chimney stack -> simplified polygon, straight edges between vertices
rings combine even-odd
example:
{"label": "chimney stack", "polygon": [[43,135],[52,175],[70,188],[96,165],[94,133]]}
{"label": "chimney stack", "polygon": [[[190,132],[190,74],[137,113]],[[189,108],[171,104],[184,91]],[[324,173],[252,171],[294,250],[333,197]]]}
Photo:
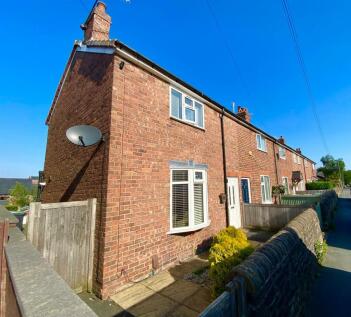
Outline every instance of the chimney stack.
{"label": "chimney stack", "polygon": [[249,122],[250,122],[251,117],[249,113],[247,108],[239,106],[238,105],[238,109],[237,116],[241,117],[244,121]]}
{"label": "chimney stack", "polygon": [[99,1],[93,9],[88,17],[86,21],[81,27],[84,32],[84,41],[94,40],[101,41],[105,40],[109,40],[109,35],[111,23],[111,18],[106,12],[106,5],[102,2]]}
{"label": "chimney stack", "polygon": [[279,143],[284,145],[285,143],[285,138],[284,140],[283,136],[279,136],[281,137],[277,140],[278,142]]}
{"label": "chimney stack", "polygon": [[299,148],[297,148],[296,151],[298,154],[302,154],[301,149]]}

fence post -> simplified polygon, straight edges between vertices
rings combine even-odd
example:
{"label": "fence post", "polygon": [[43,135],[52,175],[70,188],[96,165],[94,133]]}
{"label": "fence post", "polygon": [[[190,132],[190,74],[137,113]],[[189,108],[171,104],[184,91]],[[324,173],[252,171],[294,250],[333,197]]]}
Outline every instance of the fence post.
{"label": "fence post", "polygon": [[96,198],[92,198],[94,199],[88,199],[88,209],[90,213],[90,217],[89,240],[89,246],[88,267],[88,276],[87,287],[88,291],[92,291],[93,271],[94,254],[95,232],[96,208]]}
{"label": "fence post", "polygon": [[7,279],[6,278],[6,267],[5,260],[6,262],[5,253],[5,243],[6,245],[8,238],[8,234],[9,222],[6,218],[4,221],[0,222],[0,276],[0,316],[4,316],[5,312],[5,305],[6,305],[5,301],[6,283],[8,283]]}
{"label": "fence post", "polygon": [[33,243],[34,231],[34,224],[36,220],[34,219],[37,217],[41,207],[41,203],[39,202],[34,202],[30,203],[30,209],[28,217],[28,222],[27,235],[26,239]]}

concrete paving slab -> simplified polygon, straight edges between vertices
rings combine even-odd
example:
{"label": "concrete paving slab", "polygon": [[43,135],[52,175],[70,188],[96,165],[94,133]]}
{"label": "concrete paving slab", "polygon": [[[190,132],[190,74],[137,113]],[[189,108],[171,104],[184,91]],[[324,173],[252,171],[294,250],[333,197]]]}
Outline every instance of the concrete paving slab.
{"label": "concrete paving slab", "polygon": [[166,288],[160,291],[160,294],[169,298],[170,298],[176,302],[181,304],[182,303],[187,299],[193,296],[200,288],[200,286],[196,284],[183,280],[178,280],[173,283],[173,284]]}
{"label": "concrete paving slab", "polygon": [[140,282],[142,284],[156,292],[161,290],[167,287],[175,282],[177,280],[167,271],[158,274],[152,277],[146,279]]}
{"label": "concrete paving slab", "polygon": [[181,306],[179,307],[168,316],[173,317],[194,317],[198,316],[198,312],[195,311],[188,308],[184,306]]}
{"label": "concrete paving slab", "polygon": [[111,299],[124,309],[128,309],[144,301],[155,294],[155,292],[141,283],[138,283],[112,296]]}
{"label": "concrete paving slab", "polygon": [[146,317],[162,317],[169,316],[173,311],[177,309],[178,304],[170,299],[167,298],[156,293],[149,297],[145,300],[138,303],[134,306],[129,308],[128,312],[137,317],[141,316]]}
{"label": "concrete paving slab", "polygon": [[213,300],[212,295],[211,297],[211,292],[208,288],[204,287],[200,287],[197,291],[196,293],[195,293],[184,301],[183,303],[186,307],[190,308],[199,313],[203,311]]}

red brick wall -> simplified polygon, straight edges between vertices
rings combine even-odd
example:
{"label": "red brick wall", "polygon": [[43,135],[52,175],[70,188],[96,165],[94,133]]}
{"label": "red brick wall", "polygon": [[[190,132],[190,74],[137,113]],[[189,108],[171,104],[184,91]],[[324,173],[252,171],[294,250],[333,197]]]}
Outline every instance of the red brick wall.
{"label": "red brick wall", "polygon": [[238,151],[238,155],[237,159],[239,164],[239,169],[238,176],[250,179],[251,195],[252,203],[261,203],[262,199],[260,185],[260,175],[268,175],[270,178],[271,185],[276,185],[276,180],[275,165],[274,160],[273,143],[266,138],[267,152],[264,152],[257,149],[256,140],[256,132],[252,131],[245,127],[237,124]]}
{"label": "red brick wall", "polygon": [[[219,194],[224,193],[220,113],[205,105],[205,131],[169,118],[169,84],[159,79],[127,61],[121,70],[119,66],[121,59],[116,56],[78,53],[76,60],[67,78],[50,122],[45,167],[45,178],[51,178],[43,194],[43,202],[85,199],[95,197],[102,202],[102,213],[97,213],[97,239],[102,235],[99,246],[100,254],[95,259],[95,267],[99,261],[96,289],[104,299],[129,282],[145,277],[152,272],[152,257],[157,256],[160,269],[192,255],[213,235],[226,225],[225,206],[219,202]],[[191,161],[208,164],[208,201],[210,226],[195,232],[175,235],[168,234],[170,218],[170,171],[169,164],[170,160]],[[225,116],[224,123],[228,176],[250,177],[252,202],[261,202],[260,175],[269,175],[272,186],[277,183],[274,156],[273,143],[267,139],[267,153],[256,149],[256,133]],[[103,147],[81,148],[69,143],[65,136],[66,128],[78,124],[91,124],[100,128],[106,136],[105,163],[102,167]],[[279,184],[282,176],[288,176],[291,183],[292,170],[303,169],[303,165],[293,164],[291,153],[287,151],[287,161],[277,160]]]}
{"label": "red brick wall", "polygon": [[[190,256],[209,238],[225,226],[225,207],[219,203],[219,194],[224,192],[220,122],[219,114],[208,107],[205,108],[205,118],[206,132],[169,118],[169,85],[126,61],[123,71],[115,67],[112,112],[111,141],[108,183],[108,198],[106,216],[107,221],[103,279],[104,283],[103,296],[105,297],[114,292],[117,288],[130,281],[134,281],[151,273],[152,256],[157,255],[161,268]],[[168,234],[170,217],[170,173],[169,160],[191,160],[195,162],[208,164],[208,198],[210,227],[192,233],[173,235]],[[116,57],[115,65],[121,61]]]}
{"label": "red brick wall", "polygon": [[[107,183],[106,175],[108,166],[109,139],[113,70],[113,55],[87,54],[78,52],[69,71],[51,118],[49,125],[44,172],[47,184],[42,194],[42,202],[52,202],[82,200],[97,197],[96,238],[100,236],[100,207],[105,208],[106,201]],[[80,124],[88,124],[99,128],[106,137],[106,141],[101,144],[83,148],[73,144],[68,141],[65,134],[68,128]],[[103,240],[101,240],[100,251],[103,247]],[[96,243],[95,251],[100,250]],[[103,157],[105,157],[105,162],[103,165]]]}

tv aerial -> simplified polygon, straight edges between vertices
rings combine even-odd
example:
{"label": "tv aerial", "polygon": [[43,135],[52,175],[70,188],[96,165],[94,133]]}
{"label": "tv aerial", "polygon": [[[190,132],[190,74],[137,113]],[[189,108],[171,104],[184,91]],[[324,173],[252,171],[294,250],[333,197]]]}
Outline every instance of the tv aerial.
{"label": "tv aerial", "polygon": [[66,132],[66,136],[70,142],[71,142],[76,145],[84,147],[90,146],[98,143],[103,140],[101,131],[97,128],[93,126],[85,125],[79,125],[69,128]]}

